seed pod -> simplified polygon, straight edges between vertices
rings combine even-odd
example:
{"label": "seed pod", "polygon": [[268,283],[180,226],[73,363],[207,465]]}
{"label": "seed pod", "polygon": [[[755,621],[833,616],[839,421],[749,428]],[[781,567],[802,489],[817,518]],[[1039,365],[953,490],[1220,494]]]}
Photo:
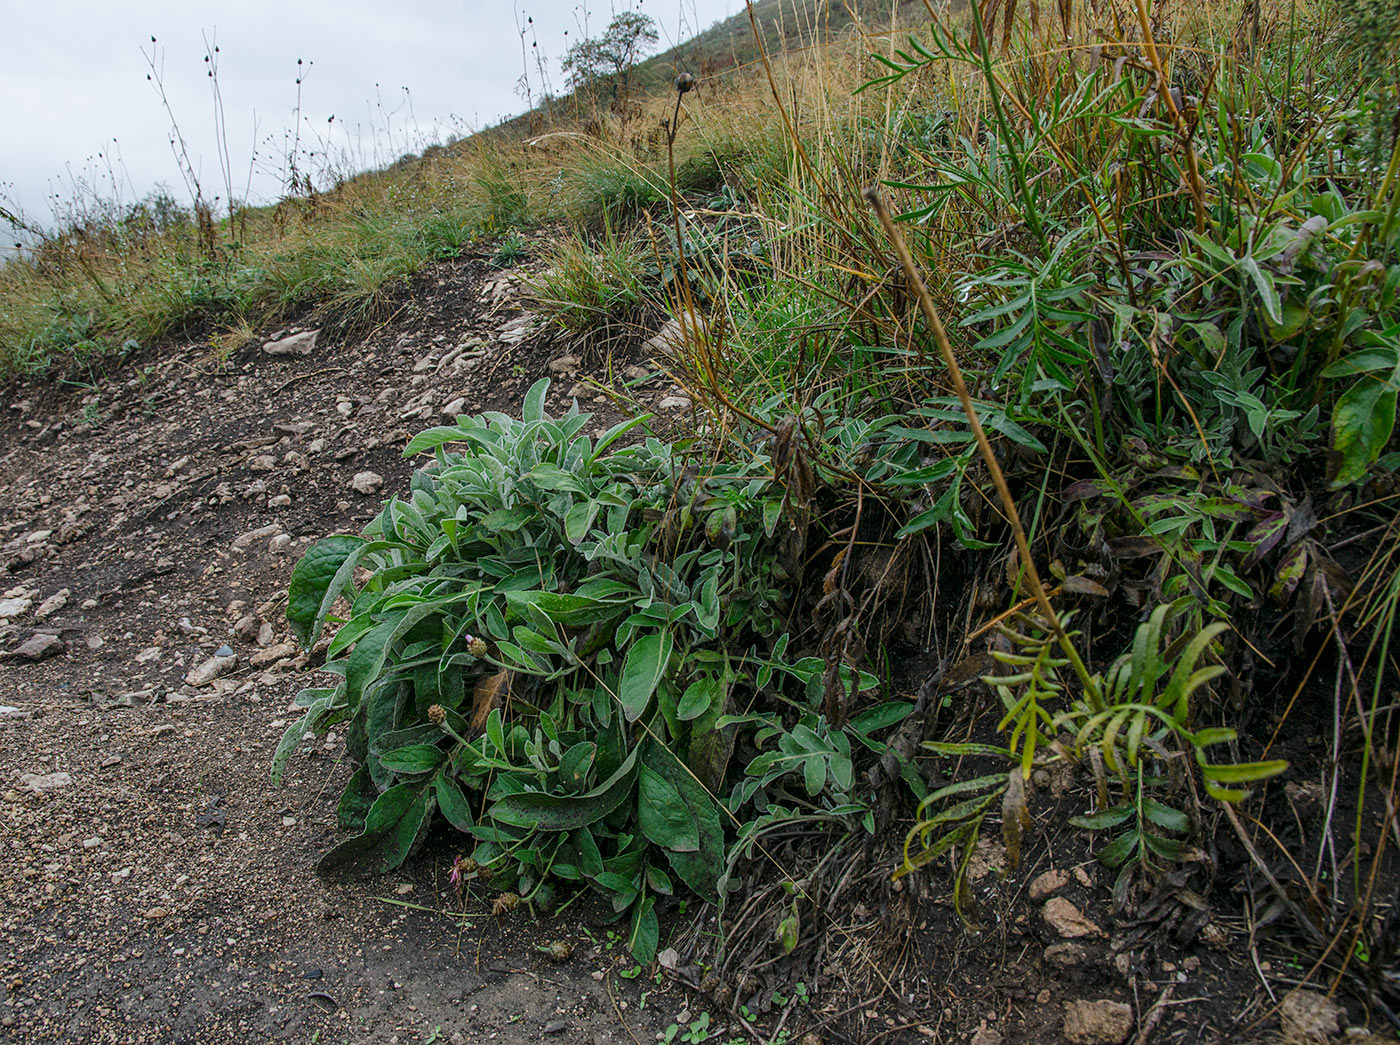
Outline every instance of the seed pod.
{"label": "seed pod", "polygon": [[547,951],[550,957],[553,961],[561,963],[568,960],[572,955],[574,947],[571,941],[565,940],[557,940],[552,942],[548,946]]}
{"label": "seed pod", "polygon": [[430,722],[438,726],[444,725],[446,718],[446,713],[444,708],[440,705],[434,704],[429,707],[427,713]]}
{"label": "seed pod", "polygon": [[493,916],[500,917],[515,911],[521,903],[521,898],[513,892],[504,892],[495,899],[492,906]]}
{"label": "seed pod", "polygon": [[694,89],[696,85],[695,77],[690,72],[681,72],[673,81],[675,88],[679,94],[684,94]]}

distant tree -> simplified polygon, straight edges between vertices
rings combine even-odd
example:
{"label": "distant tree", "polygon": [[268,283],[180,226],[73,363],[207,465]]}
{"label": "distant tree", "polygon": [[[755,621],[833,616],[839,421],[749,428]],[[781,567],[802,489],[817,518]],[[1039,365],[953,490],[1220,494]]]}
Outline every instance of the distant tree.
{"label": "distant tree", "polygon": [[600,36],[584,39],[570,47],[561,65],[574,89],[584,88],[605,80],[610,82],[612,100],[616,102],[626,97],[635,65],[659,40],[653,19],[645,14],[631,10],[618,13]]}

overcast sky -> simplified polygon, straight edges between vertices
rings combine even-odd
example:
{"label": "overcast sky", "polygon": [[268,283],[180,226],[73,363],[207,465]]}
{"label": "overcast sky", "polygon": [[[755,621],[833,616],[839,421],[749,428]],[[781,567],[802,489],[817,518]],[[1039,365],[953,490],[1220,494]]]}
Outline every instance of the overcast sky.
{"label": "overcast sky", "polygon": [[[549,59],[554,88],[563,89],[557,62],[586,21],[589,35],[597,35],[625,0],[297,0],[242,0],[220,3],[177,0],[0,0],[0,112],[0,203],[49,225],[52,193],[72,199],[75,178],[110,198],[114,190],[128,203],[163,185],[182,203],[189,197],[169,141],[171,122],[148,74],[147,57],[153,58],[206,196],[224,195],[204,39],[218,42],[218,75],[235,196],[242,196],[256,148],[251,196],[260,201],[277,195],[286,135],[294,124],[300,58],[302,142],[329,144],[342,164],[376,166],[437,138],[468,133],[527,108],[516,87],[522,73],[520,22]],[[663,48],[742,8],[742,0],[639,0],[635,6],[657,19]],[[530,53],[531,88],[538,94],[541,78]]]}

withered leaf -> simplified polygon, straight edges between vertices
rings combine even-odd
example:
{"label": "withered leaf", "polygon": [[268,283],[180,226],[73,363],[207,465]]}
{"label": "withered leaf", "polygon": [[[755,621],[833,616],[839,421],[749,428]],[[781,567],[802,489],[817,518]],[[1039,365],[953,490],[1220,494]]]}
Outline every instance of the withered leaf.
{"label": "withered leaf", "polygon": [[485,728],[488,716],[493,709],[502,707],[511,687],[511,673],[504,669],[495,674],[481,679],[476,685],[474,692],[471,718],[469,723],[470,733],[473,737],[480,734]]}

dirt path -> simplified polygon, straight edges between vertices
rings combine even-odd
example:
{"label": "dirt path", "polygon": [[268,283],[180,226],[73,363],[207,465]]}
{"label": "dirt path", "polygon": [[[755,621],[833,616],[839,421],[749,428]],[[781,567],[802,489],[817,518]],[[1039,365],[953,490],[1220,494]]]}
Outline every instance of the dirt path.
{"label": "dirt path", "polygon": [[[608,996],[619,954],[570,923],[496,922],[475,903],[470,930],[429,912],[456,904],[445,882],[451,852],[430,850],[403,874],[356,886],[328,887],[310,867],[336,834],[334,800],[349,769],[333,736],[293,760],[286,786],[272,791],[266,769],[293,697],[314,665],[290,644],[279,599],[305,545],[329,532],[358,530],[411,474],[399,451],[408,435],[452,412],[514,407],[533,378],[552,369],[558,394],[573,386],[573,363],[551,357],[522,314],[511,281],[477,261],[439,269],[388,327],[360,345],[284,343],[267,352],[262,338],[223,360],[209,345],[125,367],[119,380],[12,388],[0,419],[0,1040],[23,1042],[480,1041],[624,1041],[652,1039],[685,1003],[679,993],[651,983],[653,1000],[639,1013],[637,984]],[[224,647],[237,658],[229,671],[201,685],[199,671]],[[571,960],[554,965],[541,949],[561,936],[576,945]],[[661,396],[667,382],[658,378],[639,387]]]}

